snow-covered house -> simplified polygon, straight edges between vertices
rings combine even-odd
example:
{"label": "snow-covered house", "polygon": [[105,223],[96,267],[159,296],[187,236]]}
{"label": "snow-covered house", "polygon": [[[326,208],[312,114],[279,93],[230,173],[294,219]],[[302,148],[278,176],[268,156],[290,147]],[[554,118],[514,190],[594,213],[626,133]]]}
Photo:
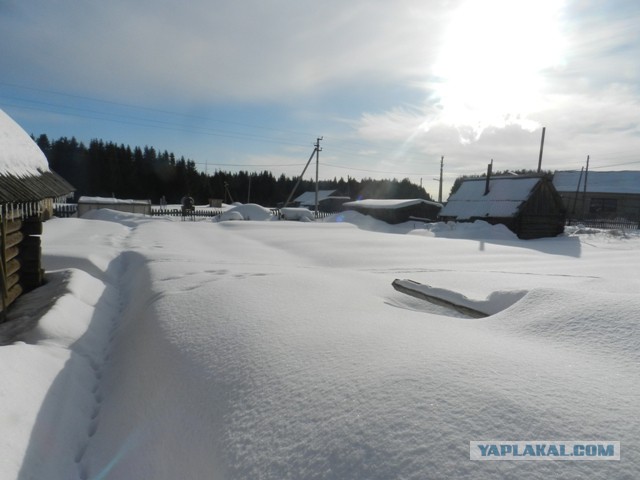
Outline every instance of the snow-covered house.
{"label": "snow-covered house", "polygon": [[368,215],[391,224],[396,224],[415,219],[426,221],[435,221],[443,205],[439,203],[422,199],[365,199],[361,200],[347,202],[342,205],[342,210],[353,210],[363,214]]}
{"label": "snow-covered house", "polygon": [[93,197],[83,196],[78,199],[77,215],[80,217],[91,210],[106,209],[130,213],[134,213],[147,215],[151,215],[151,200],[144,200],[122,199],[107,197]]}
{"label": "snow-covered house", "polygon": [[[351,200],[351,198],[343,195],[337,190],[318,190],[318,210],[324,212],[333,212],[340,211],[342,204]],[[315,209],[316,193],[315,191],[308,191],[303,193],[294,199],[293,205],[299,207],[307,208],[312,210]]]}
{"label": "snow-covered house", "polygon": [[640,171],[601,171],[584,173],[577,171],[556,171],[553,178],[553,183],[562,198],[568,213],[572,218],[587,219],[623,219],[635,221],[640,221]]}
{"label": "snow-covered house", "polygon": [[505,177],[496,177],[464,180],[454,194],[450,196],[440,213],[440,218],[445,221],[469,222],[481,219],[491,224],[504,224],[520,238],[529,239],[555,236],[563,232],[566,219],[565,209],[560,196],[549,179],[543,176],[509,176]]}
{"label": "snow-covered house", "polygon": [[40,255],[40,236],[42,232],[42,222],[52,215],[54,201],[66,198],[74,189],[70,184],[50,170],[46,157],[33,140],[16,122],[0,109],[0,278],[0,308],[3,312],[22,292],[30,290],[42,284],[43,278]]}

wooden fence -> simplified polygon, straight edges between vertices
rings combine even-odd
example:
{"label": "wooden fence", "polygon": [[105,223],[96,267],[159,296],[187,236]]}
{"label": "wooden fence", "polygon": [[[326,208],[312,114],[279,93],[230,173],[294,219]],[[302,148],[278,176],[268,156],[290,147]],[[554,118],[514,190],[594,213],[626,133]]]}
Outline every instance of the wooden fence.
{"label": "wooden fence", "polygon": [[636,230],[640,229],[640,222],[636,221],[609,219],[591,219],[577,220],[573,219],[567,221],[567,225],[572,226],[581,225],[590,228],[607,229]]}
{"label": "wooden fence", "polygon": [[[182,210],[178,208],[166,209],[168,208],[152,208],[151,213],[152,216],[172,216],[183,217]],[[198,217],[213,217],[223,213],[223,210],[211,209],[196,209],[189,214],[185,216]]]}
{"label": "wooden fence", "polygon": [[[311,211],[311,213],[314,213],[314,218],[317,219],[322,219],[328,217],[337,213],[338,212],[325,212],[321,211],[317,212]],[[271,208],[270,210],[272,214],[278,218],[282,218],[281,212],[279,208]]]}

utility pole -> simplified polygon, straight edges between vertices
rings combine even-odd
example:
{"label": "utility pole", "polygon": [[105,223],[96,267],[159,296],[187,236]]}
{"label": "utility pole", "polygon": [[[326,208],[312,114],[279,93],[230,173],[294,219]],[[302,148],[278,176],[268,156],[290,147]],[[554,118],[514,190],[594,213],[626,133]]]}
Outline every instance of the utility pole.
{"label": "utility pole", "polygon": [[587,156],[585,174],[584,178],[583,195],[583,218],[586,218],[588,210],[586,198],[587,186],[588,175],[589,169],[589,163],[590,157],[589,155]]}
{"label": "utility pole", "polygon": [[438,199],[438,203],[442,203],[442,198],[443,178],[443,166],[444,156],[441,156],[440,172],[439,185]]}
{"label": "utility pole", "polygon": [[[313,158],[317,153],[317,149],[319,144],[319,140],[322,140],[322,138],[319,138],[316,145],[314,145],[314,149],[307,162],[302,172],[288,197],[283,206],[283,208],[287,207],[291,200],[305,173],[310,163]],[[317,186],[317,180],[316,183]],[[317,197],[317,192],[316,195]]]}
{"label": "utility pole", "polygon": [[485,190],[484,195],[488,194],[490,190],[490,182],[492,173],[493,159],[490,160],[492,161],[488,164],[486,177]]}
{"label": "utility pole", "polygon": [[316,171],[315,194],[315,217],[318,218],[318,199],[319,189],[318,185],[319,165],[319,153],[322,149],[320,146],[320,141],[323,140],[323,137],[318,137],[315,145],[316,163]]}
{"label": "utility pole", "polygon": [[580,184],[581,184],[583,172],[584,172],[584,167],[581,167],[581,171],[579,177],[573,204],[572,212],[572,216],[575,216],[577,199],[579,195]]}
{"label": "utility pole", "polygon": [[542,161],[543,151],[545,136],[546,127],[543,127],[542,132],[541,142],[539,155],[539,159],[537,172],[540,173],[541,171],[541,165]]}
{"label": "utility pole", "polygon": [[252,176],[250,173],[248,180],[248,190],[247,199],[247,203],[250,203],[251,185],[251,182]]}

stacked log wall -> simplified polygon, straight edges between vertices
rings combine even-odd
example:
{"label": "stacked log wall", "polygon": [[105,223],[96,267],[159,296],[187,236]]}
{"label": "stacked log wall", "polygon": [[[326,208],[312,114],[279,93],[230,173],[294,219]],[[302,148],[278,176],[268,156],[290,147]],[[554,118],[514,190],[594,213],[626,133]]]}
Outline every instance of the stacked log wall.
{"label": "stacked log wall", "polygon": [[0,225],[2,244],[0,250],[0,294],[1,298],[0,307],[2,314],[0,321],[3,321],[8,307],[22,294],[36,288],[44,282],[44,271],[42,267],[41,237],[42,231],[42,215],[32,215],[26,218],[12,210],[3,210]]}

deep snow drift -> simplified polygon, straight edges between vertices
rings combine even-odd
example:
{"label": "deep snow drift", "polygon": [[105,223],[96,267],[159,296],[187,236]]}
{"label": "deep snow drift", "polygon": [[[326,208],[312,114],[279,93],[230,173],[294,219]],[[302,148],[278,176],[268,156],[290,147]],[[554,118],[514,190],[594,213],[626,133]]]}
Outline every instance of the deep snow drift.
{"label": "deep snow drift", "polygon": [[[548,478],[635,478],[640,468],[640,384],[638,335],[640,236],[572,232],[555,239],[521,241],[502,228],[485,225],[406,224],[392,227],[351,212],[320,222],[251,221],[183,222],[103,211],[82,219],[54,219],[45,224],[43,250],[49,284],[23,297],[12,314],[13,321],[25,323],[38,319],[37,326],[0,349],[0,397],[2,402],[0,468],[5,478],[301,479]],[[620,440],[622,460],[597,462],[470,462],[469,441],[490,440]],[[405,278],[497,311],[486,318],[468,318],[455,311],[397,292],[390,283]]]}

